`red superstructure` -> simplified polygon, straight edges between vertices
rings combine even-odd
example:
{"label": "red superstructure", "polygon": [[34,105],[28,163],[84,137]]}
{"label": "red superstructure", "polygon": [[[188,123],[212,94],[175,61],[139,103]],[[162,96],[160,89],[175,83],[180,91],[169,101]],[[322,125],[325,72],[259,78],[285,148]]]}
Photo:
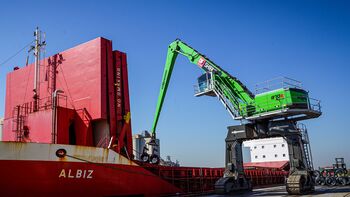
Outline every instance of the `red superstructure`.
{"label": "red superstructure", "polygon": [[[5,115],[3,133],[3,142],[0,142],[0,192],[6,196],[71,196],[75,195],[88,196],[115,196],[136,195],[155,196],[205,192],[211,191],[216,180],[223,176],[223,168],[170,167],[145,164],[133,160],[132,150],[131,122],[126,54],[112,49],[112,41],[102,38],[97,38],[40,61],[40,88],[38,102],[34,103],[32,85],[34,81],[34,68],[33,64],[15,70],[7,75],[6,88]],[[278,169],[253,169],[246,172],[255,185],[283,183],[286,173]],[[266,176],[270,177],[269,181],[262,182],[257,181]]]}
{"label": "red superstructure", "polygon": [[[106,147],[110,141],[116,151],[132,154],[131,139],[130,109],[128,89],[126,54],[122,52],[112,50],[112,42],[103,38],[97,38],[88,42],[54,55],[41,61],[40,71],[40,87],[39,110],[35,112],[34,107],[32,88],[33,80],[34,64],[15,70],[7,75],[4,129],[3,141],[28,141],[40,143],[53,143],[92,146]],[[59,93],[55,100],[53,95],[56,90],[60,90],[64,93]],[[58,128],[54,129],[56,120]],[[57,108],[53,107],[57,100]],[[55,108],[57,116],[54,118]]]}

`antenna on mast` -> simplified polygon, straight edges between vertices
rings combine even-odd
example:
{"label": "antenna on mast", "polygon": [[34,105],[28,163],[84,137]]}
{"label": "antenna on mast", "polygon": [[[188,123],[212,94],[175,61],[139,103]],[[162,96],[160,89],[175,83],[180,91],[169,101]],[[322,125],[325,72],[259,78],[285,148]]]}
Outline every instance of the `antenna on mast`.
{"label": "antenna on mast", "polygon": [[31,50],[34,50],[34,56],[35,60],[34,67],[34,82],[33,93],[34,93],[33,97],[34,103],[33,107],[33,111],[38,111],[39,109],[39,102],[40,84],[40,58],[41,48],[45,46],[46,44],[46,42],[45,41],[41,41],[41,32],[38,27],[37,27],[34,33],[35,39],[35,45],[31,47]]}

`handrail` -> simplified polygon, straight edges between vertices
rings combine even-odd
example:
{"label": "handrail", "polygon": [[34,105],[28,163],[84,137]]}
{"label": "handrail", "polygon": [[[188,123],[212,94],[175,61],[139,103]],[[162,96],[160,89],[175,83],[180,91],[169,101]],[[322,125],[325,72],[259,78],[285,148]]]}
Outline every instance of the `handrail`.
{"label": "handrail", "polygon": [[320,103],[321,101],[317,99],[311,98],[309,98],[310,109],[312,109],[312,110],[321,112],[321,107]]}
{"label": "handrail", "polygon": [[[228,102],[229,100],[223,93],[220,89],[218,84],[216,83],[218,82],[214,82],[214,91],[219,98],[222,99],[223,103],[227,109],[228,109],[230,113],[233,118],[238,116],[239,114],[239,112],[233,107],[231,102]],[[230,94],[232,93],[228,92],[226,92]]]}
{"label": "handrail", "polygon": [[[20,107],[20,115],[27,115],[36,112],[35,110],[34,112],[34,101],[29,101],[31,102],[27,102],[20,105],[17,105],[15,108],[18,106]],[[47,96],[49,97],[40,98],[38,101],[38,111],[42,111],[44,110],[51,109],[52,107],[52,100],[51,96]],[[66,107],[67,107],[67,96],[63,95],[58,95],[57,98],[57,106]],[[63,99],[63,104],[62,102]]]}
{"label": "handrail", "polygon": [[280,88],[295,88],[302,89],[302,83],[299,81],[291,78],[285,77],[278,77],[273,79],[272,79],[262,82],[256,84],[255,87],[255,94],[259,94],[270,91]]}

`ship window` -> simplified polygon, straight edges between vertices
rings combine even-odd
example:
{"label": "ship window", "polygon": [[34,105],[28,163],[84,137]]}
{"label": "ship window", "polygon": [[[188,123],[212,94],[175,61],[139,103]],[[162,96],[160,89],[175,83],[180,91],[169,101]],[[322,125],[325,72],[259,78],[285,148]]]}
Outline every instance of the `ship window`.
{"label": "ship window", "polygon": [[257,157],[259,156],[255,156],[255,159],[259,158]]}
{"label": "ship window", "polygon": [[274,148],[276,148],[276,145],[273,145]]}
{"label": "ship window", "polygon": [[262,146],[262,149],[264,149],[264,146]]}
{"label": "ship window", "polygon": [[283,147],[286,145],[282,144],[282,148]]}
{"label": "ship window", "polygon": [[254,150],[255,149],[258,147],[254,146]]}
{"label": "ship window", "polygon": [[287,154],[283,154],[283,157],[287,156],[285,155]]}
{"label": "ship window", "polygon": [[279,157],[277,156],[279,155],[275,154],[275,158]]}
{"label": "ship window", "polygon": [[265,154],[264,156],[263,154],[263,158],[266,158]]}

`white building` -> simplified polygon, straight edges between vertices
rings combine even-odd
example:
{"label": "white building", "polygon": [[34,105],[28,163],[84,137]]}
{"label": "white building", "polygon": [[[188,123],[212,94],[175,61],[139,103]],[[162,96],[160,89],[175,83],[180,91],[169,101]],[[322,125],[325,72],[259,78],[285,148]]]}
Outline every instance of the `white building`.
{"label": "white building", "polygon": [[288,147],[287,143],[285,139],[281,137],[276,137],[274,138],[268,138],[245,141],[243,144],[244,147],[248,147],[250,148],[250,152],[251,162],[264,162],[285,161],[289,161],[289,154]]}
{"label": "white building", "polygon": [[0,141],[2,141],[2,137],[3,125],[3,120],[5,119],[1,118],[0,119]]}

